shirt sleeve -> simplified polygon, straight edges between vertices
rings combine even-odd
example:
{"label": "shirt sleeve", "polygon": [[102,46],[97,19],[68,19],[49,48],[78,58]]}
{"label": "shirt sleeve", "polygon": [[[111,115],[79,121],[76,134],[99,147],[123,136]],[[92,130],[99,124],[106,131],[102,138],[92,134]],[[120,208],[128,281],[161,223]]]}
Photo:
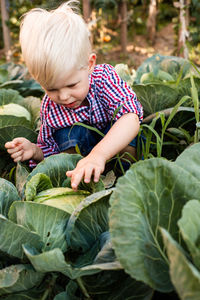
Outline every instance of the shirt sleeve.
{"label": "shirt sleeve", "polygon": [[108,114],[112,116],[113,120],[116,121],[123,115],[127,113],[134,113],[138,115],[140,123],[142,122],[143,118],[143,108],[137,97],[135,93],[131,88],[125,81],[121,79],[113,67],[109,65],[104,65],[104,69],[101,84],[102,88],[99,89],[100,93],[100,97],[102,104],[106,110]]}
{"label": "shirt sleeve", "polygon": [[[47,111],[48,104],[47,106],[48,100],[48,96],[44,96],[41,106],[40,113],[41,124],[40,129],[37,140],[37,146],[40,147],[44,155],[44,159],[45,158],[51,155],[60,153],[60,152],[56,143],[53,137],[54,129],[48,126],[46,120],[47,120],[47,116],[48,110]],[[34,167],[37,165],[36,161],[32,160],[29,161],[29,166],[33,168]]]}

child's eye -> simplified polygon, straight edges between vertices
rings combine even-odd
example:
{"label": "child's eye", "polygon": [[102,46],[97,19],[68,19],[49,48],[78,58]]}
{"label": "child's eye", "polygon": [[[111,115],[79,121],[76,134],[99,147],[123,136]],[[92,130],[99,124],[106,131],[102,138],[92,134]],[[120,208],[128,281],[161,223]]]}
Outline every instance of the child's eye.
{"label": "child's eye", "polygon": [[51,89],[46,92],[52,92],[50,93],[55,92],[56,92],[56,89]]}
{"label": "child's eye", "polygon": [[78,84],[76,83],[74,84],[72,84],[67,86],[68,88],[72,88],[76,86]]}

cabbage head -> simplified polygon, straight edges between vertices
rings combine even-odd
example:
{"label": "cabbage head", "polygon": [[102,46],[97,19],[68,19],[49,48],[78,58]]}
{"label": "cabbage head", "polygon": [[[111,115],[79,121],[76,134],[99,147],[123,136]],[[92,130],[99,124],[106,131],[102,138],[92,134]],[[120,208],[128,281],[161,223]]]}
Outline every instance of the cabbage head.
{"label": "cabbage head", "polygon": [[120,64],[115,65],[115,69],[119,76],[131,86],[134,82],[135,77],[136,73],[134,69],[132,69],[131,73],[130,71],[127,64],[120,63]]}
{"label": "cabbage head", "polygon": [[64,210],[71,214],[74,210],[79,204],[86,196],[90,195],[91,194],[87,191],[82,190],[74,191],[70,188],[66,187],[57,187],[49,189],[48,189],[41,192],[37,194],[33,201],[39,203],[45,204],[51,206]]}
{"label": "cabbage head", "polygon": [[25,195],[26,201],[31,201],[55,207],[63,210],[71,214],[83,199],[90,195],[90,192],[83,190],[74,191],[74,190],[68,187],[53,187],[51,180],[47,174],[37,173],[27,182],[25,191]]}
{"label": "cabbage head", "polygon": [[24,107],[18,104],[14,103],[10,103],[5,105],[0,106],[0,115],[12,115],[18,117],[23,117],[27,119],[29,121],[31,121],[31,115],[28,110]]}

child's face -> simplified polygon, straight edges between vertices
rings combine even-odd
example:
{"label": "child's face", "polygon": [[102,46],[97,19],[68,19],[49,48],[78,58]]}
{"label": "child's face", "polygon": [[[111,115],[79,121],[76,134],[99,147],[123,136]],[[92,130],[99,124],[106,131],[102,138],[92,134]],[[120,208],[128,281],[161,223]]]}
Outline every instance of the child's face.
{"label": "child's face", "polygon": [[79,70],[78,69],[74,69],[70,72],[68,72],[68,75],[63,76],[63,73],[58,79],[55,85],[50,89],[49,90],[45,89],[45,91],[52,101],[53,101],[58,104],[72,109],[81,106],[87,95],[89,90],[89,74],[93,71],[96,61],[96,54],[92,53],[89,57],[88,66]]}
{"label": "child's face", "polygon": [[85,68],[79,70],[75,69],[70,72],[70,74],[57,80],[56,84],[52,89],[46,90],[45,88],[45,91],[50,98],[51,100],[60,105],[62,105],[68,108],[76,108],[80,106],[86,97],[88,93],[89,89],[89,68]]}

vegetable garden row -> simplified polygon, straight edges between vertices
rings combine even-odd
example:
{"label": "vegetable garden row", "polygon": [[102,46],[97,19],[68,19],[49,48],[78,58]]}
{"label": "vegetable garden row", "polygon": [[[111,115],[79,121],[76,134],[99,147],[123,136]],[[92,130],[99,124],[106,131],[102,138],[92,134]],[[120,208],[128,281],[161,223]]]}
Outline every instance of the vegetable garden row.
{"label": "vegetable garden row", "polygon": [[[139,161],[131,165],[130,169],[119,176],[116,169],[104,175],[98,183],[81,183],[77,192],[70,189],[70,181],[65,175],[67,170],[72,170],[81,158],[80,154],[69,154],[63,153],[50,156],[31,171],[26,163],[19,163],[15,165],[7,154],[3,145],[17,136],[24,136],[35,143],[39,126],[39,112],[40,102],[43,92],[36,82],[26,79],[26,70],[23,66],[9,64],[0,66],[0,170],[1,174],[0,183],[0,298],[8,300],[43,299],[61,300],[96,299],[120,300],[127,299],[148,300],[167,299],[200,300],[200,174],[199,111],[200,73],[197,67],[182,58],[156,55],[147,60],[133,73],[123,64],[117,65],[116,70],[134,89],[144,108],[145,117],[140,132],[147,140],[138,151]],[[121,157],[117,156],[115,160],[119,161]]]}

